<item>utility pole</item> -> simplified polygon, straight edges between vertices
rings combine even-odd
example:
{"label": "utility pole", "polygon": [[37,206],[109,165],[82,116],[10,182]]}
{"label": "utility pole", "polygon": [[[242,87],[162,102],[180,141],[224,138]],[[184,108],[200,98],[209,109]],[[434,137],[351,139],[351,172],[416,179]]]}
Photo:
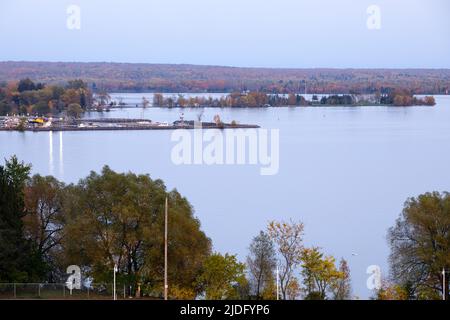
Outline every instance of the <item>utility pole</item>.
{"label": "utility pole", "polygon": [[114,272],[113,281],[113,300],[117,300],[116,289],[116,273],[118,270],[117,264],[115,262],[114,267],[114,269],[113,274]]}
{"label": "utility pole", "polygon": [[442,298],[445,302],[446,298],[446,287],[445,272],[446,272],[444,267],[442,270],[442,277],[443,281],[442,286]]}
{"label": "utility pole", "polygon": [[276,300],[279,300],[279,268],[278,263],[277,261],[276,272]]}
{"label": "utility pole", "polygon": [[168,282],[167,275],[168,261],[167,257],[168,249],[167,238],[168,240],[168,199],[166,196],[165,203],[165,257],[164,276],[164,299],[167,300],[168,298]]}

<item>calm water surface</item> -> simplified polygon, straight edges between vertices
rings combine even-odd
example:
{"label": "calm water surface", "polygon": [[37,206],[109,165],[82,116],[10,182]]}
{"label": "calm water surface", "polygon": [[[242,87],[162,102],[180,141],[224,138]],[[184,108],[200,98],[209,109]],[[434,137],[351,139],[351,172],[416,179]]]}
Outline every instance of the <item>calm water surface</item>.
{"label": "calm water surface", "polygon": [[[280,132],[280,169],[276,176],[260,176],[258,165],[222,166],[174,165],[171,161],[171,131],[120,131],[33,133],[0,132],[0,157],[4,158],[16,154],[19,158],[32,163],[34,173],[51,174],[67,182],[74,182],[88,174],[90,170],[100,170],[105,163],[115,170],[148,173],[154,178],[162,178],[170,188],[177,188],[192,203],[205,231],[213,240],[214,250],[239,254],[240,259],[244,260],[251,240],[272,219],[295,219],[305,222],[305,244],[320,246],[327,253],[347,259],[351,267],[354,294],[365,299],[372,294],[366,287],[366,268],[373,264],[380,265],[384,274],[388,273],[387,260],[389,251],[386,241],[386,230],[395,222],[407,197],[434,190],[450,190],[450,96],[437,96],[437,107],[327,107],[246,109],[221,109],[207,108],[203,110],[203,120],[210,121],[216,113],[226,122],[234,120],[244,123],[255,123],[264,128],[278,128]],[[148,108],[115,110],[103,115],[109,117],[148,118],[157,121],[175,121],[183,111],[185,119],[196,119],[201,110],[195,109],[170,109]],[[118,94],[125,102],[140,103],[143,94]],[[86,117],[98,117],[99,113],[90,113]]]}

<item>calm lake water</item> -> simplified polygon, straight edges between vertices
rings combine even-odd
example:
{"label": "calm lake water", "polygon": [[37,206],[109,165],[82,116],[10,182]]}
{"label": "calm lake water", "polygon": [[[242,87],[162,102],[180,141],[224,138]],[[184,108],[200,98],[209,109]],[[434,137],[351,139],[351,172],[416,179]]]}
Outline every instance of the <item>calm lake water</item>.
{"label": "calm lake water", "polygon": [[[0,157],[4,158],[16,154],[20,159],[33,164],[33,173],[52,174],[67,182],[74,182],[88,174],[90,170],[100,170],[105,163],[115,170],[149,174],[154,178],[162,178],[170,188],[177,188],[192,203],[205,231],[213,240],[214,250],[238,254],[244,261],[250,241],[271,220],[287,219],[302,220],[305,224],[305,244],[319,246],[327,253],[348,259],[351,268],[354,294],[365,299],[372,294],[366,287],[368,265],[379,265],[384,275],[388,273],[387,259],[389,252],[386,240],[386,229],[393,225],[407,198],[428,191],[450,191],[450,96],[436,96],[436,107],[316,107],[248,109],[203,109],[203,121],[210,121],[216,113],[226,122],[234,120],[280,130],[280,166],[278,175],[261,176],[258,165],[183,165],[177,166],[171,162],[171,151],[175,143],[171,141],[171,131],[115,131],[47,133],[0,132]],[[157,121],[175,121],[183,111],[185,119],[196,119],[201,110],[195,109],[170,109],[149,108],[115,110],[103,115],[109,117],[147,118]],[[120,94],[125,102],[140,103],[142,95],[152,95],[142,94]],[[98,113],[91,113],[86,117],[99,117]]]}

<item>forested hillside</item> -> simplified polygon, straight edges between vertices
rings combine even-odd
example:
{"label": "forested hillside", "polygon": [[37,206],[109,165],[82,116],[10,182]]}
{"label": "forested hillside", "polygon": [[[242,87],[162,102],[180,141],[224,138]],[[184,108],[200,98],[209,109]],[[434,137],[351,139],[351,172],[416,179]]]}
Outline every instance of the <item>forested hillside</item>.
{"label": "forested hillside", "polygon": [[94,91],[99,89],[109,91],[144,91],[167,92],[228,92],[245,90],[275,93],[297,93],[306,91],[310,93],[365,93],[386,92],[387,88],[405,88],[416,94],[444,94],[450,92],[450,69],[282,69],[260,68],[244,68],[213,66],[150,64],[112,63],[20,62],[0,62],[0,82],[29,78],[49,84],[60,84],[72,79],[82,79],[87,82]]}

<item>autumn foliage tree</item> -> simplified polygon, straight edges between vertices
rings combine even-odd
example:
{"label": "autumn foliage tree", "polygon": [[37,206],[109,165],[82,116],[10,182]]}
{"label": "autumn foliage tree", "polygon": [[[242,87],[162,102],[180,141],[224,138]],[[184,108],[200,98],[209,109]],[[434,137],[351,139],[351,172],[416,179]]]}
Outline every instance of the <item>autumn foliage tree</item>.
{"label": "autumn foliage tree", "polygon": [[327,294],[339,280],[345,277],[344,273],[337,269],[335,263],[335,258],[331,256],[326,256],[316,247],[311,248],[306,248],[302,250],[301,257],[302,276],[306,291],[306,299],[318,299],[323,300],[327,298]]}
{"label": "autumn foliage tree", "polygon": [[55,84],[51,85],[46,85],[42,83],[36,83],[29,79],[24,79],[17,82],[10,82],[0,86],[0,115],[11,114],[30,114],[43,116],[57,114],[63,111],[67,110],[68,106],[72,104],[78,104],[84,112],[92,103],[92,93],[85,82],[79,79],[69,81],[67,85],[63,86]]}
{"label": "autumn foliage tree", "polygon": [[352,298],[352,289],[351,282],[350,269],[346,260],[342,258],[340,259],[338,271],[340,272],[340,277],[337,277],[331,286],[332,298],[335,300],[348,300]]}
{"label": "autumn foliage tree", "polygon": [[303,239],[304,225],[300,222],[298,223],[293,221],[287,222],[281,222],[271,221],[268,226],[268,233],[275,244],[276,248],[281,260],[279,265],[280,269],[280,277],[279,275],[281,293],[283,299],[288,299],[288,291],[292,281],[297,281],[294,273],[296,267],[300,262],[301,255],[303,248]]}
{"label": "autumn foliage tree", "polygon": [[373,297],[377,300],[406,300],[409,298],[407,289],[398,284],[392,283],[392,282],[385,279],[381,280],[381,286],[375,293],[375,297]]}

